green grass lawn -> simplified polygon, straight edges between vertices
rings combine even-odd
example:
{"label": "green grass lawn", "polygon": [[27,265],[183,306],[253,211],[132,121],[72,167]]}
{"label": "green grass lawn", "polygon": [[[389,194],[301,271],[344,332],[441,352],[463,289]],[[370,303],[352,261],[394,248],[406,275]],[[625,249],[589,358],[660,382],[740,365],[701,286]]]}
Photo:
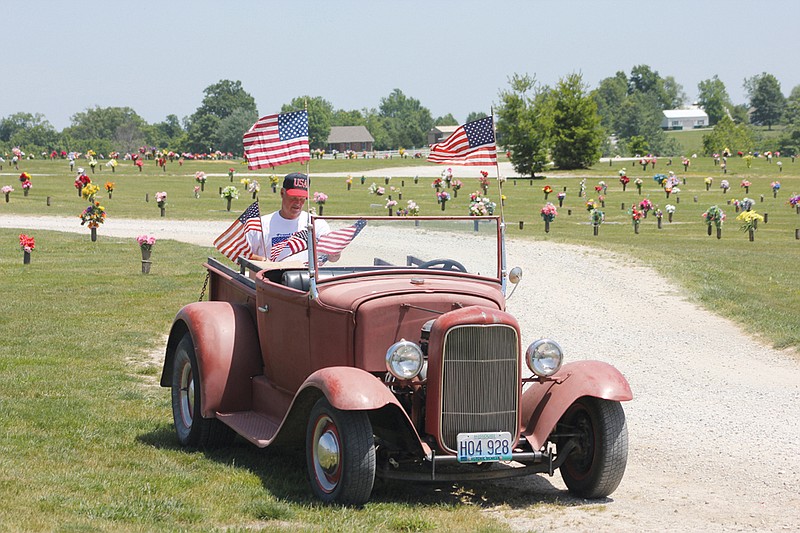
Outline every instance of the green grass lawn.
{"label": "green grass lawn", "polygon": [[[204,275],[201,263],[215,250],[161,239],[154,247],[152,274],[143,277],[135,240],[107,237],[101,226],[96,244],[85,234],[24,230],[37,239],[31,265],[23,265],[17,230],[0,228],[0,275],[6,290],[0,306],[0,409],[0,460],[4,475],[0,479],[0,522],[5,530],[128,531],[222,529],[359,530],[417,531],[438,530],[504,530],[478,512],[484,504],[517,507],[551,503],[527,494],[513,494],[492,485],[431,487],[393,483],[377,485],[372,501],[362,509],[324,508],[311,499],[305,482],[303,456],[277,454],[242,444],[232,450],[214,453],[188,452],[179,448],[172,430],[169,391],[156,386],[164,337],[178,308],[198,298]],[[783,171],[759,158],[749,169],[741,159],[731,158],[726,175],[709,158],[697,158],[685,174],[679,161],[658,160],[655,170],[625,162],[629,177],[644,179],[641,196],[631,182],[624,193],[617,178],[622,162],[603,163],[581,172],[547,172],[547,179],[506,181],[504,210],[510,237],[580,244],[613,250],[637,258],[688,289],[701,304],[735,320],[773,346],[800,349],[800,240],[794,239],[800,216],[786,202],[791,193],[800,194],[800,161],[783,160]],[[228,213],[217,189],[229,185],[228,167],[237,168],[235,182],[249,174],[243,165],[226,162],[189,162],[160,171],[150,162],[141,173],[128,165],[90,175],[97,184],[115,181],[114,198],[100,197],[110,217],[142,218],[142,233],[147,233],[147,220],[160,217],[154,192],[168,191],[167,218],[232,220],[253,200],[244,193]],[[385,213],[386,198],[417,201],[425,215],[440,214],[429,179],[397,178],[360,181],[360,173],[381,160],[331,161],[312,162],[312,172],[352,172],[354,182],[348,192],[344,178],[313,178],[312,189],[328,193],[325,214]],[[33,189],[24,197],[15,172],[6,166],[0,174],[0,185],[14,185],[8,204],[0,196],[0,214],[55,215],[76,217],[87,203],[78,197],[66,162],[32,161],[20,168],[33,174]],[[735,209],[726,201],[745,197],[741,179],[752,181],[748,196],[756,201],[755,211],[769,214],[751,242],[737,227]],[[634,234],[627,208],[646,197],[663,209],[667,202],[677,206],[672,224],[664,217],[659,231],[652,213]],[[605,196],[606,222],[593,237],[585,203],[601,180],[609,186]],[[455,176],[466,184],[446,206],[445,214],[467,214],[469,193],[478,189],[478,172]],[[566,188],[566,200],[548,234],[538,213],[544,202],[543,185],[554,187],[549,200],[557,204],[556,194]],[[716,203],[728,213],[721,240],[707,236],[701,213]],[[672,168],[687,182],[670,200],[651,177]],[[275,209],[279,202],[262,176],[261,210]],[[196,170],[212,174],[199,200],[192,195]],[[367,189],[373,181],[387,189],[385,197],[370,195]],[[775,199],[769,184],[777,179],[783,185]],[[658,305],[649,295],[643,294],[637,305]],[[488,194],[501,208],[496,182]],[[727,195],[718,188],[722,178],[731,181]],[[290,165],[279,169],[279,175],[305,167]],[[703,178],[713,176],[713,187],[706,192]],[[588,197],[577,197],[584,178]],[[545,282],[528,273],[526,282]],[[666,325],[681,319],[665,317]]]}

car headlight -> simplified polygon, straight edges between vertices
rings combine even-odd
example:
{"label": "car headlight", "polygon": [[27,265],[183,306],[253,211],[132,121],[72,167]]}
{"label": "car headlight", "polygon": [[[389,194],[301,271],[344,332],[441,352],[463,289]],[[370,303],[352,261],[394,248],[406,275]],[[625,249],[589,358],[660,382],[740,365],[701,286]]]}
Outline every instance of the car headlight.
{"label": "car headlight", "polygon": [[386,365],[389,372],[398,379],[404,380],[408,380],[417,376],[423,367],[424,359],[421,348],[415,343],[401,339],[402,340],[394,344],[387,350],[386,357]]}
{"label": "car headlight", "polygon": [[539,339],[530,345],[526,352],[526,361],[528,366],[537,376],[544,377],[550,376],[559,370],[562,364],[563,356],[563,352],[560,346],[556,342],[549,339]]}

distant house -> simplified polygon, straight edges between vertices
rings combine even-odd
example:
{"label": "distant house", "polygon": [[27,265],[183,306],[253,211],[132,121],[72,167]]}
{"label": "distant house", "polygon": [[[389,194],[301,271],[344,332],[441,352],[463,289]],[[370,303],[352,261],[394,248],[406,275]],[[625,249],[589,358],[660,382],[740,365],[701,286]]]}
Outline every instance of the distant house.
{"label": "distant house", "polygon": [[429,145],[441,142],[447,139],[459,126],[435,126],[428,132],[427,137],[427,141],[428,145]]}
{"label": "distant house", "polygon": [[687,109],[663,110],[664,117],[661,124],[662,129],[667,130],[680,130],[709,127],[709,119],[707,114],[698,106],[693,106]]}
{"label": "distant house", "polygon": [[344,152],[351,150],[358,152],[368,151],[371,152],[373,148],[374,139],[365,126],[332,126],[330,132],[327,142],[327,150],[329,153],[335,150],[339,152]]}

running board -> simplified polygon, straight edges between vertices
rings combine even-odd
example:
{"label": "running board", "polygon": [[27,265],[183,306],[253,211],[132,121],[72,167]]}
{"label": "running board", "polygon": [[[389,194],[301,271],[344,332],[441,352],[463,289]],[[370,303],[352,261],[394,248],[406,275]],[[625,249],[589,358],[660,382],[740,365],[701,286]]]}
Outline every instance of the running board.
{"label": "running board", "polygon": [[216,413],[216,418],[231,428],[237,433],[260,448],[268,446],[277,433],[279,426],[263,414],[253,411],[240,411],[242,412],[224,413]]}

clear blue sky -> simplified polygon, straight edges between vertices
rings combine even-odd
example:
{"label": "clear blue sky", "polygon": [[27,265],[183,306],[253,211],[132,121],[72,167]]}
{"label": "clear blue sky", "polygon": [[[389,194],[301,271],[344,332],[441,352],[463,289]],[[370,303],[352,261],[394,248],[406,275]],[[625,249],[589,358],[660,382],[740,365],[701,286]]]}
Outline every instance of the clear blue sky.
{"label": "clear blue sky", "polygon": [[59,131],[70,124],[70,116],[93,107],[129,106],[150,123],[162,121],[170,113],[182,118],[194,112],[201,102],[204,88],[223,79],[238,80],[255,99],[261,115],[272,113],[298,95],[322,96],[338,109],[376,108],[395,87],[420,101],[435,117],[451,113],[462,123],[471,111],[489,111],[513,73],[526,73],[551,86],[565,75],[579,71],[590,88],[621,70],[628,74],[634,65],[646,64],[663,76],[673,76],[692,100],[697,96],[697,82],[719,75],[735,104],[745,103],[742,80],[765,71],[777,77],[786,96],[799,83],[800,3],[796,0],[731,1],[713,0],[601,0],[393,1],[372,0],[268,1],[168,1],[154,3],[105,0],[24,0],[5,7],[0,28],[1,71],[0,118],[18,112],[42,113]]}

